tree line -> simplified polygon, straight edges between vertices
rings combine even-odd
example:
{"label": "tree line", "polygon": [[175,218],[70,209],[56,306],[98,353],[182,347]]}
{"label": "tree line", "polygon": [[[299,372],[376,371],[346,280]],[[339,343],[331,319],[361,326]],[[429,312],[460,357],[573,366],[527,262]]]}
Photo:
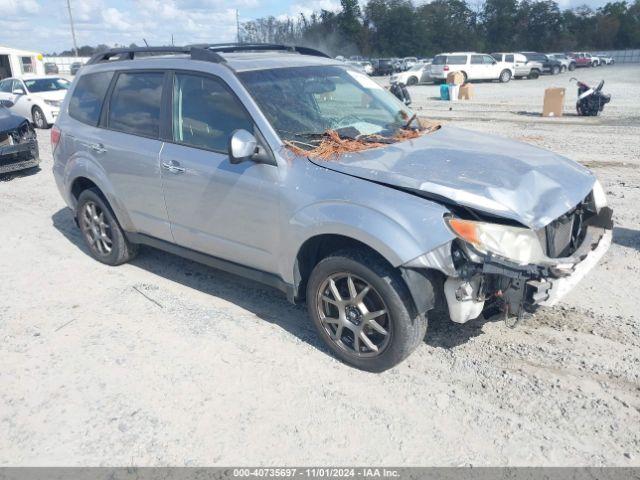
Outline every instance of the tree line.
{"label": "tree line", "polygon": [[358,0],[341,0],[341,8],[338,12],[322,10],[309,16],[301,14],[296,18],[279,19],[272,16],[246,22],[241,25],[241,41],[246,42],[286,43],[318,48],[331,55],[396,56],[428,56],[447,51],[572,51],[640,48],[640,0],[636,0],[631,4],[625,1],[610,2],[594,10],[585,5],[577,8],[561,10],[554,0],[488,0],[469,3],[464,0],[436,0],[418,5],[409,0],[369,0],[361,9]]}

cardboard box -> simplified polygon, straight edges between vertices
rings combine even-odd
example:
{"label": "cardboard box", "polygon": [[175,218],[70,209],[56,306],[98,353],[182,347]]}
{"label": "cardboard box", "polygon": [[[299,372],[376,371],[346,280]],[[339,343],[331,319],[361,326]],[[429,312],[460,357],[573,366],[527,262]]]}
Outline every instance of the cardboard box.
{"label": "cardboard box", "polygon": [[447,75],[447,79],[446,83],[452,85],[462,85],[464,82],[464,76],[462,72],[456,71],[455,72],[451,72]]}
{"label": "cardboard box", "polygon": [[460,86],[459,90],[459,94],[458,98],[462,100],[469,100],[473,98],[474,96],[474,89],[472,84],[468,83],[461,86]]}
{"label": "cardboard box", "polygon": [[565,95],[565,88],[547,88],[545,91],[542,116],[545,117],[561,117],[563,114],[563,110]]}

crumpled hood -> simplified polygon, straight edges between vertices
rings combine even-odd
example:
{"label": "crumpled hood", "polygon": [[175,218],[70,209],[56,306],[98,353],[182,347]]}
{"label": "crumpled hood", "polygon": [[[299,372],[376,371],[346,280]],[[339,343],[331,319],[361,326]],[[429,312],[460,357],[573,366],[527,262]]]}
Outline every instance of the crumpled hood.
{"label": "crumpled hood", "polygon": [[445,126],[433,133],[424,135],[416,139],[356,153],[341,155],[338,159],[327,161],[311,159],[318,166],[376,182],[424,192],[431,195],[449,199],[459,204],[516,221],[534,229],[543,227],[582,201],[592,189],[595,179],[588,169],[566,158],[543,149],[491,135]]}
{"label": "crumpled hood", "polygon": [[13,113],[8,109],[0,106],[0,133],[4,132],[8,132],[17,128],[24,123],[27,119],[21,116],[17,115]]}

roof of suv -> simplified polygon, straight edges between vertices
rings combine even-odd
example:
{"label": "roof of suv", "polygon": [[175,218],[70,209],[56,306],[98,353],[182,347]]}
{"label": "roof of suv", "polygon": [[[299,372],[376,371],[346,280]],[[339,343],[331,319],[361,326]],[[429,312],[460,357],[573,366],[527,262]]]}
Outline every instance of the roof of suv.
{"label": "roof of suv", "polygon": [[201,60],[225,64],[237,72],[279,68],[316,66],[323,65],[345,65],[340,61],[326,57],[323,53],[302,47],[288,47],[275,45],[273,50],[269,49],[269,44],[252,51],[248,45],[244,48],[240,45],[237,52],[231,47],[220,47],[222,50],[216,50],[215,46],[171,47],[158,47],[131,49],[115,49],[97,54],[86,64],[118,63],[124,61],[129,65],[133,62],[142,64],[150,60],[165,60],[169,62],[180,60]]}

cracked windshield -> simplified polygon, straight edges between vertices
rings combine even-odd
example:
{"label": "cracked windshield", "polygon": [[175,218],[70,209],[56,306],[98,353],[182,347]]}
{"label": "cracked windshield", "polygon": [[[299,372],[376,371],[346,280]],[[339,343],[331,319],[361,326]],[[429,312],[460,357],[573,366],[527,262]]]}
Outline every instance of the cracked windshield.
{"label": "cracked windshield", "polygon": [[375,82],[363,74],[337,66],[293,68],[244,72],[240,76],[267,118],[283,140],[303,149],[313,149],[329,134],[336,134],[341,138],[380,142],[386,138],[390,140],[401,130],[412,127],[419,128],[415,115],[404,105]]}

